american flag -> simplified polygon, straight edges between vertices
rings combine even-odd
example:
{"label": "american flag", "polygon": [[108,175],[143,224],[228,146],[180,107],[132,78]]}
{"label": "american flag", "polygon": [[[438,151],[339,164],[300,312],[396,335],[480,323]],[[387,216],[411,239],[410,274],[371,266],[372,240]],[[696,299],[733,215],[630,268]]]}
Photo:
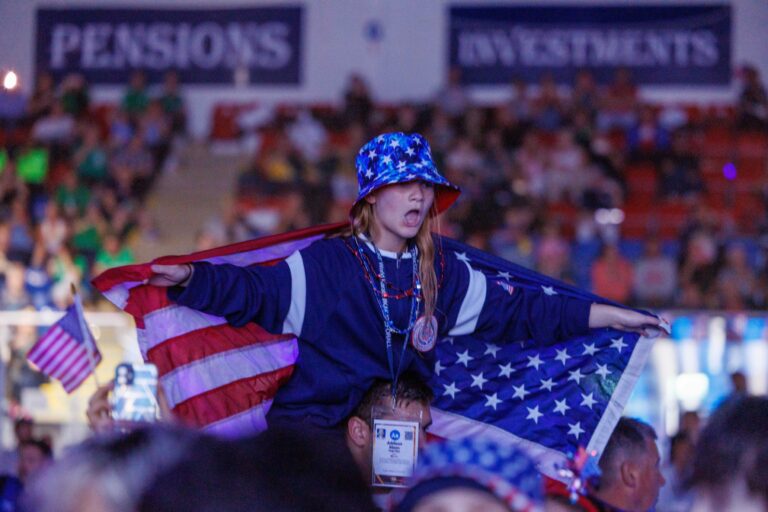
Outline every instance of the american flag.
{"label": "american flag", "polygon": [[[444,438],[459,438],[479,436],[519,446],[536,460],[541,471],[551,477],[557,478],[557,469],[581,446],[601,452],[620,417],[636,381],[648,357],[653,342],[636,334],[600,328],[584,336],[543,346],[530,340],[482,340],[470,335],[443,339],[436,347],[436,361],[431,385],[436,396],[432,409],[433,423],[429,433]],[[447,255],[453,253],[509,293],[514,293],[515,288],[537,289],[550,296],[561,295],[603,303],[610,303],[594,295],[452,240],[443,239],[443,249]]]}
{"label": "american flag", "polygon": [[[636,335],[603,328],[581,337],[543,347],[528,340],[481,340],[471,335],[442,339],[436,349],[437,360],[431,384],[435,392],[431,433],[444,438],[482,436],[518,445],[534,457],[543,473],[556,477],[556,467],[580,446],[601,452],[617,422],[648,355],[652,342]],[[225,320],[177,305],[167,299],[165,289],[147,285],[151,263],[110,269],[95,279],[93,284],[114,303],[135,317],[140,347],[145,358],[158,366],[161,382],[175,414],[187,422],[226,435],[241,435],[266,429],[265,415],[279,386],[289,378],[299,350],[295,337],[271,335],[253,323],[238,329],[227,324]],[[188,255],[159,258],[152,263],[175,264],[196,261],[250,265],[274,263],[324,237],[336,234],[347,228],[346,222],[277,235]],[[447,238],[441,242],[445,257],[459,257],[510,294],[518,287],[536,288],[548,295],[560,294],[607,304],[606,300]]]}
{"label": "american flag", "polygon": [[64,315],[54,324],[45,333],[28,352],[27,359],[45,374],[60,381],[67,392],[71,393],[94,371],[96,366],[101,360],[101,355],[96,347],[94,339],[86,324],[79,299],[77,296],[74,303],[68,307]]}
{"label": "american flag", "polygon": [[222,436],[240,436],[266,429],[266,414],[279,387],[291,377],[298,354],[298,341],[291,335],[273,335],[254,323],[238,328],[228,325],[225,319],[178,305],[168,300],[165,288],[147,285],[146,281],[151,275],[151,264],[175,264],[204,261],[216,264],[227,263],[243,266],[273,264],[320,239],[339,232],[347,227],[346,222],[271,236],[187,255],[162,257],[150,263],[120,267],[108,270],[93,280],[94,286],[116,305],[134,317],[140,349],[144,359],[158,366],[158,374],[169,405],[175,416],[185,422]]}

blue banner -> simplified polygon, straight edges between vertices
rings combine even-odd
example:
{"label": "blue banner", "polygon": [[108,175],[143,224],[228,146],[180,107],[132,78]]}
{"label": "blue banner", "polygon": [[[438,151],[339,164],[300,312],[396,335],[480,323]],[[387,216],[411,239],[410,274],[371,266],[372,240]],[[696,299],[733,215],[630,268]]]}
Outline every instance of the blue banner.
{"label": "blue banner", "polygon": [[630,69],[637,84],[726,85],[730,83],[732,31],[730,5],[640,6],[591,6],[503,7],[451,7],[450,12],[449,64],[462,70],[462,81],[467,84],[504,84],[515,78],[538,82],[543,73],[551,73],[558,82],[571,83],[578,69],[590,69],[599,81],[607,82],[618,67]]}
{"label": "blue banner", "polygon": [[57,79],[71,72],[81,72],[91,84],[126,84],[132,71],[136,69],[145,70],[150,81],[157,81],[166,70],[176,69],[183,84],[232,84],[236,70],[241,75],[246,72],[251,84],[299,84],[301,79],[302,45],[302,8],[297,6],[284,7],[212,9],[49,9],[37,10],[36,61],[38,69],[50,70]]}

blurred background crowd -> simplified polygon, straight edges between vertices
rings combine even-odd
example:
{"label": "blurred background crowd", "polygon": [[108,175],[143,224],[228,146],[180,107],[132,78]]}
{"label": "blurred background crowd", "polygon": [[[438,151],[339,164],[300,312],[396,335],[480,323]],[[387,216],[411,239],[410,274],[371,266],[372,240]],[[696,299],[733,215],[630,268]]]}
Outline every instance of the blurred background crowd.
{"label": "blurred background crowd", "polygon": [[[766,89],[754,67],[741,68],[742,90],[731,106],[712,108],[700,105],[659,106],[642,102],[627,70],[618,69],[612,83],[599,84],[584,70],[569,87],[558,85],[546,74],[537,85],[515,80],[510,83],[510,100],[494,105],[474,105],[462,85],[458,70],[451,71],[445,85],[428,104],[380,104],[360,76],[352,76],[337,105],[282,104],[213,115],[211,141],[229,137],[244,141],[252,156],[238,178],[231,209],[202,229],[196,244],[204,248],[296,228],[344,219],[356,193],[355,152],[370,135],[386,131],[421,132],[430,140],[436,161],[448,178],[463,187],[459,204],[440,219],[441,232],[520,264],[623,303],[641,306],[736,310],[765,308],[768,297],[767,263],[768,231],[766,170],[768,141]],[[89,291],[88,279],[109,267],[133,263],[132,242],[161,236],[143,205],[158,174],[178,168],[177,149],[185,143],[185,105],[176,74],[170,71],[161,84],[147,84],[143,72],[135,72],[119,104],[92,104],[83,78],[72,74],[56,85],[48,73],[40,73],[32,95],[22,101],[9,91],[0,93],[0,163],[2,186],[0,205],[0,308],[9,309],[59,307],[67,301],[70,280]]]}

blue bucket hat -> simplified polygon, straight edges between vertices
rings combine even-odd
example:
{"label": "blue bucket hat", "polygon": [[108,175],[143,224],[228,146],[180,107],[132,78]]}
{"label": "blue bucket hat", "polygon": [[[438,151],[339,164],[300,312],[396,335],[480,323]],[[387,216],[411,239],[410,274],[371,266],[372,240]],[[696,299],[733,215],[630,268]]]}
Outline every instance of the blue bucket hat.
{"label": "blue bucket hat", "polygon": [[382,187],[389,185],[419,180],[435,185],[435,205],[437,213],[441,213],[453,204],[460,194],[460,189],[452,184],[439,173],[433,161],[429,145],[425,138],[418,134],[407,134],[400,132],[382,134],[369,141],[360,150],[356,159],[356,165],[359,188],[359,193],[352,210],[369,194]]}
{"label": "blue bucket hat", "polygon": [[543,501],[543,487],[540,475],[530,458],[519,450],[508,445],[481,438],[466,438],[461,440],[454,440],[430,444],[419,456],[419,463],[409,481],[408,489],[395,491],[391,496],[390,511],[397,512],[409,512],[415,508],[422,499],[432,494],[446,489],[465,488],[482,490],[494,496],[514,511],[540,511]]}

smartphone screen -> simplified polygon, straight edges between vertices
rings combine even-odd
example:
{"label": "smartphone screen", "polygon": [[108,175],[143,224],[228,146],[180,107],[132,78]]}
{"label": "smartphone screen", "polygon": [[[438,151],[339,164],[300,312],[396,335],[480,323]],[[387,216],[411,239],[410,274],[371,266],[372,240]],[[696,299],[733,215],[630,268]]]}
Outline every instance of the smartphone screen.
{"label": "smartphone screen", "polygon": [[152,422],[157,420],[159,411],[157,399],[157,368],[151,363],[136,364],[128,363],[122,363],[116,367],[114,389],[112,395],[112,415],[114,420],[120,422]]}

